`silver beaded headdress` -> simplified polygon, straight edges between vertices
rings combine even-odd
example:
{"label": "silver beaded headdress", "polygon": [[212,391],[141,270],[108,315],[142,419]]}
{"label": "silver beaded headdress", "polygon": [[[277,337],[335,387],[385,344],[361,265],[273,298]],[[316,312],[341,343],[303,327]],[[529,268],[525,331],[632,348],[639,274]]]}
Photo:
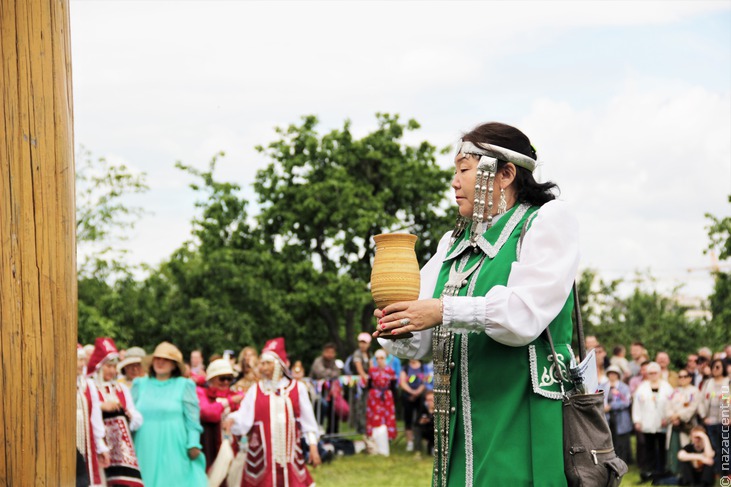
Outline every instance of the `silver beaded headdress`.
{"label": "silver beaded headdress", "polygon": [[[472,223],[470,234],[470,243],[474,248],[477,244],[477,238],[488,228],[492,225],[493,189],[494,179],[497,171],[498,161],[510,162],[533,172],[536,166],[536,160],[513,150],[489,144],[476,145],[468,141],[460,141],[457,155],[474,155],[479,157],[476,176],[473,206]],[[452,239],[457,239],[464,231],[469,222],[468,219],[459,217]],[[483,222],[486,203],[487,205],[487,221]]]}

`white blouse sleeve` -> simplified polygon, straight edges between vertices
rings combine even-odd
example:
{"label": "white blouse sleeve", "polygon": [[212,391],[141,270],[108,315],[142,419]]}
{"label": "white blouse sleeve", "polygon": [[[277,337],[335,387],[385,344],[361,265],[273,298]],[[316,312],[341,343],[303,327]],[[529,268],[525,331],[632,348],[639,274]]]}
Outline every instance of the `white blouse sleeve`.
{"label": "white blouse sleeve", "polygon": [[246,435],[252,426],[254,421],[254,414],[256,395],[258,384],[253,384],[248,390],[238,410],[230,414],[232,415],[229,416],[235,420],[230,431],[235,435],[240,436]]}
{"label": "white blouse sleeve", "polygon": [[92,380],[87,379],[87,383],[90,390],[90,394],[92,399],[92,404],[90,413],[90,417],[92,429],[92,433],[94,437],[96,446],[97,454],[105,453],[109,451],[109,448],[104,440],[105,436],[105,428],[102,415],[98,389]]}
{"label": "white blouse sleeve", "polygon": [[[400,358],[413,358],[420,359],[430,356],[432,351],[432,329],[422,331],[413,333],[413,337],[406,339],[392,340],[378,339],[379,343],[387,352]],[[445,234],[440,241],[436,253],[424,266],[420,272],[420,292],[419,299],[432,299],[443,261],[449,248],[449,243],[452,233],[451,231]]]}
{"label": "white blouse sleeve", "polygon": [[445,296],[443,323],[455,333],[474,332],[484,332],[496,341],[509,346],[524,346],[536,339],[558,314],[563,307],[570,292],[578,270],[579,257],[578,226],[576,219],[566,208],[566,203],[553,200],[540,208],[529,230],[525,235],[519,261],[514,262],[506,285],[495,286],[483,297],[456,297]]}
{"label": "white blouse sleeve", "polygon": [[300,422],[302,433],[305,437],[309,445],[316,444],[319,437],[319,429],[312,405],[310,401],[307,386],[302,382],[297,384],[300,413]]}
{"label": "white blouse sleeve", "polygon": [[143,422],[143,418],[140,412],[135,407],[133,399],[129,389],[124,383],[117,384],[121,387],[124,397],[125,397],[126,409],[130,414],[131,418],[129,422],[129,427],[131,431],[135,431],[139,429]]}

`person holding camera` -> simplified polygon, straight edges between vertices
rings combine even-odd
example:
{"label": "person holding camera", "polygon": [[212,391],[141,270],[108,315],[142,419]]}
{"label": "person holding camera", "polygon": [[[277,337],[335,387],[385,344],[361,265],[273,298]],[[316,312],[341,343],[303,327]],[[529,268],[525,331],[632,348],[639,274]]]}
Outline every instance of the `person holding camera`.
{"label": "person holding camera", "polygon": [[680,485],[693,486],[714,486],[714,461],[715,453],[703,426],[696,426],[692,428],[690,435],[691,441],[677,453],[677,457],[680,463],[680,470],[681,474]]}

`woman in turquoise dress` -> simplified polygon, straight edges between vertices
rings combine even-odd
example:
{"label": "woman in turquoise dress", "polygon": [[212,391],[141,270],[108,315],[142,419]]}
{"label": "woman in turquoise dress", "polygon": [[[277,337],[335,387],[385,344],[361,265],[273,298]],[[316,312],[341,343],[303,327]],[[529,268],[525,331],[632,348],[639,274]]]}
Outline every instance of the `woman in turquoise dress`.
{"label": "woman in turquoise dress", "polygon": [[146,420],[134,436],[134,442],[145,487],[204,487],[208,485],[205,469],[205,458],[201,451],[200,437],[202,430],[199,419],[200,412],[195,383],[181,375],[184,367],[182,353],[173,345],[164,341],[155,350],[149,376],[135,379],[132,390],[133,402]]}

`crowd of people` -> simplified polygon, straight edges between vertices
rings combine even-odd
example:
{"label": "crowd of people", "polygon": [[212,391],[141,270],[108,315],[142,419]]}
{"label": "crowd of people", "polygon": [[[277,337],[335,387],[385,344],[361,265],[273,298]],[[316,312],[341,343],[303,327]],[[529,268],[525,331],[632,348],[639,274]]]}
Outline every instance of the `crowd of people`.
{"label": "crowd of people", "polygon": [[[617,455],[628,463],[636,462],[640,470],[641,479],[659,485],[714,485],[718,478],[729,475],[728,443],[729,439],[729,377],[731,373],[731,345],[727,345],[723,352],[714,353],[706,346],[687,356],[683,367],[675,371],[671,366],[671,358],[667,352],[659,351],[651,358],[643,343],[635,342],[631,345],[629,359],[623,346],[614,347],[612,357],[608,357],[605,349],[592,335],[586,338],[586,349],[595,349],[600,388],[605,394],[605,409]],[[630,438],[634,434],[636,449],[632,453]],[[725,420],[725,437],[723,426]]]}
{"label": "crowd of people", "polygon": [[[372,441],[379,429],[389,441],[397,438],[396,410],[403,420],[406,450],[433,454],[434,399],[431,364],[414,359],[401,361],[381,348],[373,351],[371,335],[362,332],[358,337],[359,348],[343,362],[337,356],[335,345],[327,343],[310,367],[308,376],[301,361],[290,364],[283,338],[268,341],[259,355],[255,347],[244,347],[236,359],[231,351],[211,356],[206,366],[200,351],[194,349],[187,364],[176,346],[163,341],[150,356],[140,346],[118,351],[111,338],[98,338],[93,346],[78,347],[77,412],[78,485],[203,486],[216,479],[218,485],[312,485],[306,463],[314,467],[333,458],[336,444],[346,453],[354,453],[361,434],[366,451],[377,451]],[[658,351],[652,359],[642,342],[632,343],[629,358],[622,346],[614,347],[611,358],[593,335],[586,338],[586,349],[595,351],[599,383],[605,395],[605,410],[618,457],[638,465],[643,480],[653,480],[655,484],[714,485],[719,476],[728,475],[728,463],[722,456],[724,414],[729,415],[729,376],[731,372],[731,345],[714,355],[708,347],[686,357],[685,366],[674,371],[668,353]],[[340,431],[340,421],[349,419],[354,428],[348,441]],[[634,434],[636,447],[633,451],[630,439]]]}
{"label": "crowd of people", "polygon": [[[302,361],[289,362],[283,337],[267,341],[260,355],[255,347],[245,346],[236,359],[230,350],[211,356],[206,364],[199,349],[192,351],[188,363],[175,345],[164,341],[149,355],[140,347],[118,350],[112,338],[99,337],[93,345],[77,346],[77,486],[195,486],[220,485],[232,487],[255,485],[307,486],[314,484],[306,465],[314,467],[335,457],[336,453],[375,452],[374,431],[383,429],[388,440],[397,438],[396,415],[397,398],[402,398],[408,451],[413,451],[415,438],[425,443],[425,452],[433,448],[433,399],[429,401],[431,382],[429,365],[412,360],[402,370],[399,360],[380,349],[371,354],[371,335],[360,333],[358,350],[345,363],[336,358],[336,346],[327,343],[306,374]],[[355,431],[345,435],[340,433],[340,421],[350,418]]]}

